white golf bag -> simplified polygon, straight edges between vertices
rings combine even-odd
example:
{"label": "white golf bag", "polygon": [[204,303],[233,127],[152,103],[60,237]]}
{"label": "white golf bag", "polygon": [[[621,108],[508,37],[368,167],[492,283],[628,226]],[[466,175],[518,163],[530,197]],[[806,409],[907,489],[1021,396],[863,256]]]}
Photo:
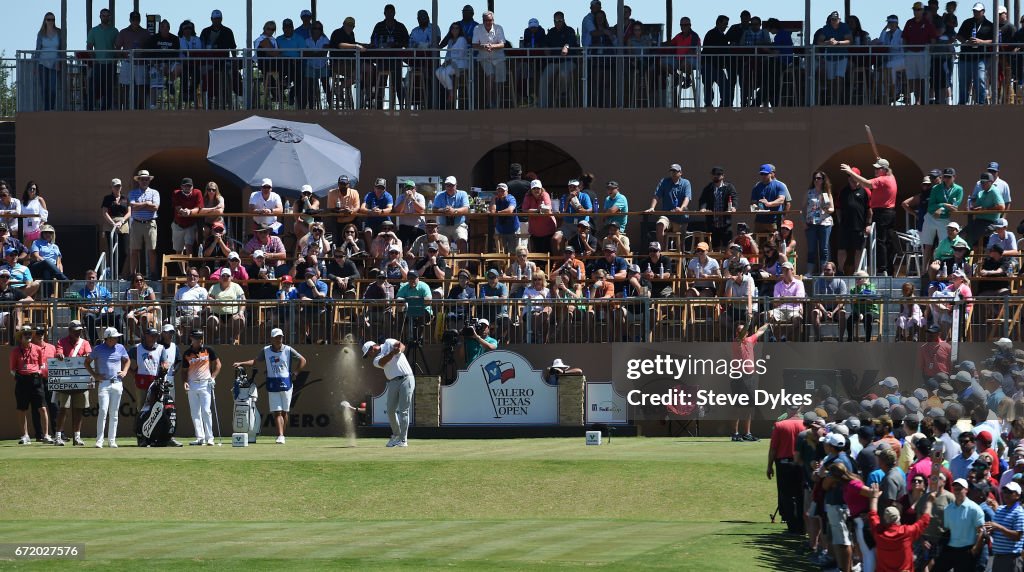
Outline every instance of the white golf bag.
{"label": "white golf bag", "polygon": [[248,443],[255,443],[261,428],[262,417],[257,407],[257,388],[254,382],[256,372],[254,368],[252,376],[247,376],[243,367],[237,367],[233,388],[234,402],[233,433],[248,433]]}

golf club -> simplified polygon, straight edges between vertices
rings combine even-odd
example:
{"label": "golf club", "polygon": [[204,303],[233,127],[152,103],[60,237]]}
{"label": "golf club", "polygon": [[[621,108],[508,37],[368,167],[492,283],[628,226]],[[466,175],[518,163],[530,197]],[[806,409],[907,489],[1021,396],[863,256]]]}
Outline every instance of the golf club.
{"label": "golf club", "polygon": [[217,406],[215,394],[215,380],[210,380],[210,390],[213,407],[213,412],[215,420],[215,427],[217,439],[216,446],[222,446],[222,442],[219,421],[219,415],[217,411]]}
{"label": "golf club", "polygon": [[340,402],[340,406],[344,409],[348,409],[354,411],[358,411],[358,409],[350,404],[347,400],[344,400]]}

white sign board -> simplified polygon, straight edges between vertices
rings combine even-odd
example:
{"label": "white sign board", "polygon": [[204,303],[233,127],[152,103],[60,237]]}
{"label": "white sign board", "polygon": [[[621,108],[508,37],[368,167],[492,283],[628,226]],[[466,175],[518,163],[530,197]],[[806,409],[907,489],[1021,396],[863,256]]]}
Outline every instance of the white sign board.
{"label": "white sign board", "polygon": [[503,350],[496,350],[482,354],[461,371],[453,384],[441,387],[441,425],[558,425],[558,387],[547,384],[543,371],[534,370],[530,362],[518,354]]}
{"label": "white sign board", "polygon": [[51,391],[74,391],[87,390],[94,380],[85,367],[85,356],[78,356],[65,359],[47,358],[48,378],[48,386]]}
{"label": "white sign board", "polygon": [[612,383],[608,382],[587,382],[586,387],[586,407],[585,411],[587,424],[601,423],[606,424],[628,424],[628,404],[625,396],[616,392]]}

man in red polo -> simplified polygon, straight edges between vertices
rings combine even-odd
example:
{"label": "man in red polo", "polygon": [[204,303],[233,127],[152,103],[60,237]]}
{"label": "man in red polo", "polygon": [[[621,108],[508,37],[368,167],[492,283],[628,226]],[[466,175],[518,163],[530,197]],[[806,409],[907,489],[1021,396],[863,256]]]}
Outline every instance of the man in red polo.
{"label": "man in red polo", "polygon": [[898,190],[896,181],[888,161],[878,157],[873,166],[875,170],[875,178],[869,179],[855,173],[849,165],[841,164],[840,169],[862,185],[869,193],[869,204],[871,215],[867,223],[868,228],[874,221],[877,240],[877,253],[878,267],[885,275],[892,276],[894,269],[893,258],[895,253],[893,245],[892,234],[896,216],[895,206]]}
{"label": "man in red polo", "polygon": [[768,479],[776,478],[779,511],[783,521],[787,522],[787,531],[794,534],[804,534],[803,504],[803,476],[800,466],[795,463],[795,446],[799,433],[804,430],[804,419],[799,413],[799,407],[791,407],[787,418],[775,423],[771,434],[766,475]]}
{"label": "man in red polo", "polygon": [[172,204],[174,215],[172,225],[172,246],[175,253],[184,254],[194,254],[196,244],[198,239],[197,224],[200,219],[190,216],[197,214],[203,206],[203,194],[194,188],[192,178],[182,178],[180,189],[174,191],[172,195]]}

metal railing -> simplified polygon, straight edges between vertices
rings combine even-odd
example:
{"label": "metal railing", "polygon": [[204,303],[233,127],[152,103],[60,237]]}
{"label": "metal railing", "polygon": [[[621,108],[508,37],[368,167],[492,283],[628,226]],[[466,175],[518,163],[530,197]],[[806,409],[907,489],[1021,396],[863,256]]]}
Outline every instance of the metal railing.
{"label": "metal railing", "polygon": [[[886,341],[925,341],[927,324],[939,324],[946,340],[984,341],[1005,337],[1024,342],[1021,325],[1024,296],[977,296],[967,301],[939,296],[903,298],[898,295],[898,278],[870,278],[877,295],[817,296],[784,299],[758,294],[749,307],[746,298],[704,297],[668,298],[629,297],[589,298],[585,288],[578,298],[445,299],[440,282],[433,282],[434,296],[422,309],[403,300],[340,299],[282,299],[275,283],[264,298],[226,301],[174,299],[170,290],[155,300],[139,300],[124,282],[104,282],[111,298],[87,299],[72,295],[84,282],[67,286],[62,297],[0,304],[1,340],[13,340],[11,325],[46,324],[54,336],[63,336],[69,320],[82,319],[90,339],[95,340],[105,326],[114,326],[126,334],[126,342],[138,342],[143,328],[172,323],[181,337],[198,327],[206,330],[209,343],[265,344],[272,328],[282,328],[290,344],[337,344],[389,337],[426,344],[442,344],[464,335],[465,328],[482,318],[490,322],[491,334],[502,344],[733,341],[737,324],[771,325],[763,341],[837,341],[848,330],[856,341]],[[254,296],[267,281],[252,281],[244,287]],[[776,312],[782,304],[790,304],[797,312]],[[807,291],[813,291],[813,279],[806,279]],[[908,320],[918,314],[920,322]],[[912,312],[914,304],[922,313]]]}
{"label": "metal railing", "polygon": [[566,55],[550,49],[510,48],[493,53],[414,49],[385,49],[313,51],[301,49],[302,57],[282,57],[277,50],[190,50],[167,56],[167,52],[137,50],[100,54],[90,51],[70,51],[44,63],[34,51],[18,51],[14,70],[7,59],[0,71],[0,89],[17,90],[18,111],[137,109],[413,109],[612,108],[789,107],[822,105],[1019,104],[1024,61],[1018,44],[1000,44],[998,52],[970,53],[955,44],[890,47],[882,45],[780,48],[771,46],[736,48],[678,49],[674,47],[574,48]]}

